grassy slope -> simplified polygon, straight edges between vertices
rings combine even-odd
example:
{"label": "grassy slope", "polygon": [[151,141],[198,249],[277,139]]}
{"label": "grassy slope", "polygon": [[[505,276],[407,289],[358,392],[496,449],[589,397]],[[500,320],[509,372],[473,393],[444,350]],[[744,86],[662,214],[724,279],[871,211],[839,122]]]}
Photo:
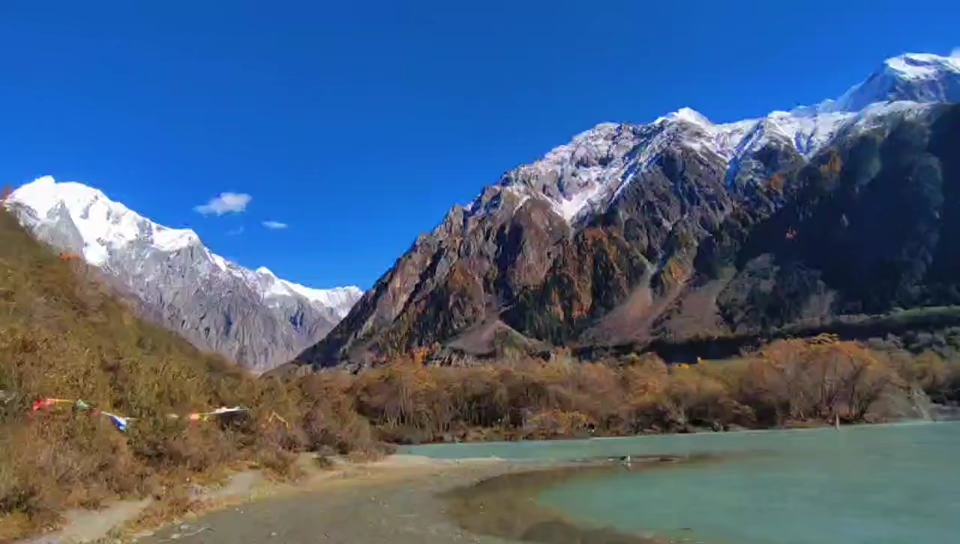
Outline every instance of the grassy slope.
{"label": "grassy slope", "polygon": [[157,410],[187,410],[240,402],[249,378],[220,359],[203,354],[172,333],[141,321],[123,304],[108,294],[105,288],[84,273],[82,264],[63,260],[30,237],[8,213],[1,213],[0,222],[0,386],[27,394],[79,397],[133,416]]}
{"label": "grassy slope", "polygon": [[[174,480],[183,481],[184,473],[208,472],[231,463],[256,460],[282,469],[287,461],[279,446],[283,431],[265,421],[273,409],[290,416],[296,402],[274,384],[259,382],[215,356],[204,354],[174,334],[138,319],[128,307],[110,295],[82,263],[65,261],[32,238],[9,213],[0,210],[0,392],[0,477],[0,543],[55,521],[64,508],[95,505],[113,496],[149,494]],[[39,397],[83,398],[97,407],[137,418],[127,435],[120,434],[107,420],[63,408],[51,413],[30,413],[30,402]],[[163,417],[165,413],[208,410],[227,404],[254,407],[253,418],[227,425],[214,422],[195,424],[175,423]]]}

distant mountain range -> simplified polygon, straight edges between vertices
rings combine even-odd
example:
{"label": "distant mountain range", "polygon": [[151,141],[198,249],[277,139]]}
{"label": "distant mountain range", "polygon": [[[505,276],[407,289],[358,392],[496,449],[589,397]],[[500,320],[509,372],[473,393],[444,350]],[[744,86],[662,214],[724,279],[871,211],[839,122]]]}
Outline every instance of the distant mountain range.
{"label": "distant mountain range", "polygon": [[359,288],[351,286],[326,290],[309,288],[279,278],[265,267],[252,271],[237,265],[210,251],[192,230],[167,228],[140,215],[96,189],[79,183],[57,182],[51,177],[42,177],[17,189],[6,199],[6,206],[40,239],[65,252],[75,253],[94,266],[147,317],[182,335],[201,349],[216,352],[256,372],[267,370],[290,359],[302,350],[318,341],[342,319],[363,293]]}
{"label": "distant mountain range", "polygon": [[410,348],[433,345],[471,356],[494,354],[506,344],[530,350],[552,346],[607,345],[726,335],[768,330],[804,320],[824,320],[840,314],[884,312],[893,309],[960,302],[960,115],[952,104],[960,100],[960,58],[910,53],[884,61],[875,73],[836,99],[743,121],[717,124],[687,107],[646,124],[599,124],[530,164],[510,170],[465,207],[455,205],[432,232],[422,234],[324,339],[295,358],[296,366],[373,365]]}

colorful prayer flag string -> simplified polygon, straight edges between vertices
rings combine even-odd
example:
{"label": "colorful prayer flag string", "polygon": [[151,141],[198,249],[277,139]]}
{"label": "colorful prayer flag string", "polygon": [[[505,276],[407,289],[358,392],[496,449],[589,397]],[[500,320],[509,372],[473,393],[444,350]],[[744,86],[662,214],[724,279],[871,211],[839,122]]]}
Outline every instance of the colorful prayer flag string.
{"label": "colorful prayer flag string", "polygon": [[[32,410],[36,412],[62,404],[71,404],[81,411],[92,411],[94,415],[100,415],[109,418],[114,426],[122,432],[126,432],[131,421],[136,419],[105,411],[97,410],[83,400],[75,400],[52,398],[37,399],[33,404]],[[230,413],[247,412],[248,408],[239,407],[221,407],[211,412],[197,413],[191,413],[183,416],[176,414],[167,414],[167,417],[177,419],[185,417],[190,421],[208,421],[210,417]]]}
{"label": "colorful prayer flag string", "polygon": [[33,405],[33,411],[37,411],[54,406],[58,404],[74,404],[75,401],[64,399],[50,398],[46,398],[35,401]]}

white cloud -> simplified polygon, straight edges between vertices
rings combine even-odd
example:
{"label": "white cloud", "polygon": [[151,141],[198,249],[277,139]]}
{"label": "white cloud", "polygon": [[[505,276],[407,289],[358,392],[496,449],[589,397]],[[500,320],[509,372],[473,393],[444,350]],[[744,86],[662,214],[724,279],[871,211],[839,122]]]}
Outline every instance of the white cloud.
{"label": "white cloud", "polygon": [[240,213],[245,211],[252,198],[249,194],[239,193],[225,192],[212,199],[206,204],[194,207],[194,210],[204,215],[215,214],[218,216],[228,213]]}
{"label": "white cloud", "polygon": [[263,221],[262,224],[266,228],[274,230],[286,229],[289,225],[281,222],[275,221]]}
{"label": "white cloud", "polygon": [[960,47],[955,47],[951,52],[950,57],[960,58]]}
{"label": "white cloud", "polygon": [[240,227],[235,229],[229,230],[226,234],[229,236],[236,236],[242,234],[244,231],[244,227]]}

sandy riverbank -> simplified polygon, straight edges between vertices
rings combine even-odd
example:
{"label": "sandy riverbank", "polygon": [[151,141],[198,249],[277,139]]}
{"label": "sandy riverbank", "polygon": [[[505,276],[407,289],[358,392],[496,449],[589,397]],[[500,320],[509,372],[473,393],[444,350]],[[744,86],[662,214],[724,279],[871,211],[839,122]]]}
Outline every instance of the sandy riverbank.
{"label": "sandy riverbank", "polygon": [[458,526],[447,514],[446,502],[441,494],[448,490],[521,469],[515,465],[497,460],[442,461],[413,456],[395,455],[374,463],[343,466],[326,474],[319,474],[295,485],[264,489],[252,499],[162,529],[136,540],[142,544],[163,544],[175,541],[216,544],[264,544],[268,543],[299,544],[316,543],[363,544],[367,543],[414,544],[452,543],[503,544],[511,541],[472,534]]}
{"label": "sandy riverbank", "polygon": [[[67,513],[65,526],[59,531],[24,541],[19,544],[70,544],[85,542],[112,544],[135,541],[147,544],[184,540],[215,543],[274,542],[390,542],[404,543],[403,534],[425,528],[441,539],[424,541],[412,536],[408,542],[500,542],[495,540],[471,539],[444,517],[435,494],[451,486],[466,485],[484,478],[513,470],[507,463],[494,459],[448,461],[408,455],[392,455],[375,462],[361,463],[337,460],[333,467],[322,468],[311,455],[305,455],[298,461],[304,476],[292,483],[273,483],[257,470],[237,473],[221,486],[206,489],[195,497],[189,513],[159,528],[145,530],[137,521],[158,504],[150,500],[116,502],[98,511],[78,510]],[[417,513],[439,513],[434,520]]]}

